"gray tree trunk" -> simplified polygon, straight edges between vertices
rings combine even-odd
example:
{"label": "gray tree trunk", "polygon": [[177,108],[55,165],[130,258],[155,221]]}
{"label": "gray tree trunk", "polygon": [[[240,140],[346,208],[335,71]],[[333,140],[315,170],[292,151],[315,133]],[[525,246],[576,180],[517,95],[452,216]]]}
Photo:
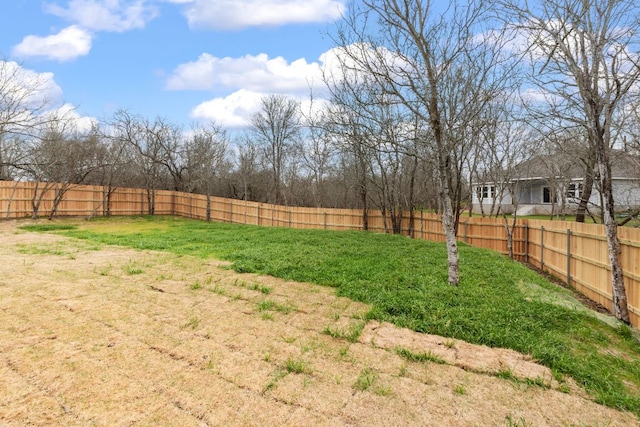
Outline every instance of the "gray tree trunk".
{"label": "gray tree trunk", "polygon": [[445,235],[447,251],[448,267],[448,281],[450,285],[457,286],[459,285],[459,259],[456,235],[455,218],[455,214],[453,210],[453,204],[450,196],[448,193],[448,185],[444,184],[442,187],[441,201],[443,206],[442,219],[443,227]]}
{"label": "gray tree trunk", "polygon": [[611,272],[613,307],[614,316],[627,324],[630,324],[627,297],[624,282],[623,270],[620,261],[620,256],[621,250],[617,230],[617,225],[614,214],[614,205],[611,176],[611,171],[606,149],[602,144],[597,144],[597,167],[600,174],[600,179],[602,187],[602,193],[604,197],[603,216],[608,248],[609,261]]}
{"label": "gray tree trunk", "polygon": [[593,188],[594,180],[593,172],[594,166],[592,162],[587,168],[586,174],[580,201],[576,213],[576,222],[584,223],[586,215],[589,200],[590,200]]}

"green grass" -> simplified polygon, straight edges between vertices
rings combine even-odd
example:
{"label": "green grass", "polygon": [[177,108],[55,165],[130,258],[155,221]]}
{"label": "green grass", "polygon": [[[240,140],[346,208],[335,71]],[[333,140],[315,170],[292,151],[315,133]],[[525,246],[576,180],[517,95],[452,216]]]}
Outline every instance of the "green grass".
{"label": "green grass", "polygon": [[77,228],[77,226],[73,224],[67,223],[63,223],[55,222],[57,223],[35,224],[25,225],[19,228],[26,231],[44,232],[57,231],[62,231],[73,230]]}
{"label": "green grass", "polygon": [[270,300],[263,300],[257,304],[259,311],[274,311],[283,313],[288,314],[296,310],[295,306],[289,303],[283,304]]}
{"label": "green grass", "polygon": [[446,364],[445,360],[434,354],[430,351],[426,352],[412,352],[411,350],[404,348],[396,348],[396,353],[407,360],[414,362],[420,362],[425,363],[430,362],[438,364]]}
{"label": "green grass", "polygon": [[466,394],[466,390],[464,386],[462,385],[456,385],[453,390],[455,394],[461,395],[465,395]]}
{"label": "green grass", "polygon": [[[77,229],[56,229],[57,233],[101,243],[199,256],[204,259],[212,257],[230,261],[236,271],[271,275],[285,279],[336,287],[340,295],[372,305],[372,311],[366,316],[416,330],[494,347],[510,348],[528,354],[560,375],[571,376],[599,402],[640,415],[640,344],[628,328],[609,326],[573,300],[569,291],[558,287],[521,265],[499,254],[460,244],[461,285],[457,287],[448,286],[446,249],[443,244],[409,239],[401,236],[355,232],[334,232],[319,230],[298,230],[214,223],[168,217],[95,219],[91,222],[60,222],[77,225]],[[259,310],[279,311],[272,301],[260,304]]]}
{"label": "green grass", "polygon": [[354,389],[360,391],[365,391],[370,389],[376,382],[378,378],[378,374],[374,370],[370,368],[364,368],[360,373],[353,386]]}
{"label": "green grass", "polygon": [[284,369],[289,373],[294,373],[301,374],[309,372],[308,364],[302,359],[297,359],[289,357],[285,362]]}
{"label": "green grass", "polygon": [[123,267],[123,269],[127,275],[133,275],[142,274],[144,271],[141,267],[130,261]]}
{"label": "green grass", "polygon": [[345,339],[352,343],[356,342],[359,338],[365,326],[365,322],[361,320],[353,323],[347,327],[339,327],[335,325],[330,325],[324,328],[323,333],[324,333],[334,338]]}

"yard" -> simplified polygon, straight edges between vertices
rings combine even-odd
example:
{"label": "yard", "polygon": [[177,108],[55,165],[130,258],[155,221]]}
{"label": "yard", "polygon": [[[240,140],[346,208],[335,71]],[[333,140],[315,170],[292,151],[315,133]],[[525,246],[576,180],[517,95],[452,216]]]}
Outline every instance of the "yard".
{"label": "yard", "polygon": [[[588,425],[637,426],[637,372],[619,380],[624,386],[617,399],[596,390],[596,386],[577,374],[573,377],[557,366],[542,366],[526,355],[501,347],[490,328],[485,339],[493,348],[447,337],[417,332],[387,323],[413,325],[404,308],[396,314],[369,295],[356,296],[339,284],[332,271],[313,263],[302,267],[336,286],[332,287],[293,281],[290,277],[298,274],[292,264],[306,257],[319,258],[296,237],[291,253],[279,254],[291,262],[277,264],[267,258],[278,250],[257,245],[249,236],[269,232],[256,228],[241,236],[235,231],[234,246],[248,253],[232,256],[219,247],[203,249],[193,239],[176,250],[180,236],[166,232],[182,223],[136,220],[94,221],[62,221],[54,223],[80,232],[82,240],[58,234],[36,233],[20,229],[24,222],[0,222],[0,425],[173,425],[177,426],[252,425],[374,425],[527,426]],[[638,346],[628,331],[620,332],[593,318],[604,325],[596,338],[605,344],[608,359],[637,366]],[[117,247],[95,238],[98,234],[108,239],[127,236],[145,249]],[[544,300],[532,282],[519,284],[525,300]],[[580,313],[564,291],[561,306]],[[208,224],[186,222],[201,235]],[[281,272],[259,275],[242,271],[266,272],[272,267]],[[572,349],[569,344],[565,362],[569,369]],[[363,278],[370,265],[357,265]],[[149,234],[161,235],[160,240],[145,241]],[[581,344],[592,345],[589,337],[582,337]],[[588,365],[592,359],[585,353],[583,360]],[[224,240],[223,228],[216,233]]]}

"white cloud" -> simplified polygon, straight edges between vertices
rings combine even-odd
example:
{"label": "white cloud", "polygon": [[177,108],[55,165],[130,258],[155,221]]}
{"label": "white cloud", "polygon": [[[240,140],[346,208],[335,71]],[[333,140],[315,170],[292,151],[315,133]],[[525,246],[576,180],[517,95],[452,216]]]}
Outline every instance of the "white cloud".
{"label": "white cloud", "polygon": [[54,80],[54,73],[40,73],[24,68],[14,61],[0,61],[0,122],[8,120],[9,124],[4,130],[8,132],[14,132],[19,133],[39,122],[39,118],[48,116],[59,107],[63,94],[62,90]]}
{"label": "white cloud", "polygon": [[[261,98],[268,94],[280,94],[295,98],[301,101],[303,109],[308,114],[311,107],[308,102],[311,85],[315,98],[312,113],[318,113],[319,109],[325,106],[325,102],[321,98],[327,92],[323,77],[323,72],[330,73],[337,82],[343,78],[339,65],[341,60],[346,61],[344,49],[336,48],[322,54],[318,62],[308,62],[303,58],[290,62],[281,57],[269,58],[267,54],[249,55],[238,58],[220,58],[204,53],[195,61],[179,65],[167,80],[165,86],[166,90],[202,90],[229,94],[224,96],[220,96],[200,104],[192,110],[191,116],[197,119],[212,120],[225,127],[234,128],[248,126],[251,115],[259,110]],[[359,51],[370,52],[369,47],[360,46]]]}
{"label": "white cloud", "polygon": [[[250,123],[251,116],[262,108],[262,98],[268,95],[267,93],[241,89],[223,97],[218,97],[202,103],[195,107],[191,112],[191,118],[207,121],[212,121],[224,128],[230,129],[248,127]],[[314,99],[313,104],[309,98],[297,97],[292,97],[300,102],[300,106],[302,114],[307,117],[312,116],[319,116],[329,105],[328,101],[321,99]]]}
{"label": "white cloud", "polygon": [[[7,103],[23,103],[22,106],[34,109],[39,109],[58,102],[62,99],[62,90],[59,85],[55,82],[53,73],[48,72],[44,73],[39,73],[29,69],[24,68],[14,61],[0,61],[0,86],[2,93],[2,102]],[[3,108],[8,108],[7,105],[0,104],[0,112]]]}
{"label": "white cloud", "polygon": [[552,92],[538,88],[526,88],[519,94],[524,104],[528,105],[546,103],[554,105],[557,105],[562,102],[562,98],[556,94]]}
{"label": "white cloud", "polygon": [[17,45],[13,49],[13,55],[20,57],[41,57],[62,62],[71,60],[88,54],[91,48],[92,40],[91,34],[82,28],[75,26],[70,26],[60,31],[59,33],[45,37],[31,35],[27,36]]}
{"label": "white cloud", "polygon": [[55,109],[49,110],[42,114],[43,117],[50,119],[55,119],[55,122],[61,131],[69,133],[78,132],[82,134],[90,131],[98,122],[97,118],[86,116],[82,116],[77,112],[76,107],[69,103],[65,103]]}
{"label": "white cloud", "polygon": [[290,63],[282,57],[270,58],[266,54],[248,55],[238,58],[220,58],[204,53],[196,61],[183,64],[178,66],[166,82],[166,90],[211,90],[219,88],[236,89],[242,88],[251,91],[267,93],[294,94],[304,94],[309,92],[309,82],[321,82],[321,65],[316,62],[308,63],[304,58],[298,59]]}
{"label": "white cloud", "polygon": [[113,0],[70,0],[67,9],[56,4],[48,4],[44,7],[46,12],[68,20],[90,30],[97,31],[105,31],[122,32],[134,29],[144,28],[146,24],[158,15],[158,8],[150,6],[146,6],[142,0],[129,1]]}
{"label": "white cloud", "polygon": [[259,110],[262,97],[266,95],[265,93],[257,92],[241,89],[225,97],[216,98],[202,103],[194,108],[191,113],[192,118],[213,121],[224,128],[238,128],[247,126],[252,115]]}
{"label": "white cloud", "polygon": [[207,28],[223,30],[251,27],[278,26],[293,23],[310,23],[335,21],[341,17],[345,10],[345,0],[219,0],[215,1],[207,0],[195,0],[188,2],[181,0],[173,0],[172,3],[186,3],[185,14],[190,26],[194,28]]}

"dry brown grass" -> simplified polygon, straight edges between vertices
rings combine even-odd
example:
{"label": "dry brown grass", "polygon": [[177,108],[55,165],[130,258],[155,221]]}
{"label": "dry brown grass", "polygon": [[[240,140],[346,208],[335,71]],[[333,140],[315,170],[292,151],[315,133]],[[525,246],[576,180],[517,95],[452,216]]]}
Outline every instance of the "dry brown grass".
{"label": "dry brown grass", "polygon": [[[512,351],[487,348],[370,322],[356,343],[339,337],[357,327],[368,307],[336,296],[332,289],[253,275],[240,275],[222,267],[218,261],[106,247],[96,250],[85,243],[50,235],[16,232],[16,223],[0,223],[0,425],[192,426],[235,425],[321,426],[430,425],[466,426],[507,425],[547,426],[564,425],[628,426],[637,423],[635,417],[593,403],[575,385],[556,383],[547,369]],[[413,362],[396,354],[399,347],[409,352],[430,354],[445,363]],[[498,377],[508,371],[514,380]]]}

